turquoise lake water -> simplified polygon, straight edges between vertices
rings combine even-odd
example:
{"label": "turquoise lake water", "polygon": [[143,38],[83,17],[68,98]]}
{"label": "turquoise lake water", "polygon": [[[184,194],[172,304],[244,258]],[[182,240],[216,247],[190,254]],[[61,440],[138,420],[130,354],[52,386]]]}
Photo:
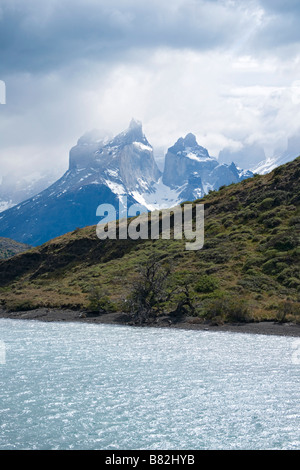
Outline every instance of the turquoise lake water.
{"label": "turquoise lake water", "polygon": [[0,449],[41,449],[157,450],[191,450],[300,449],[300,402],[299,398],[300,364],[295,358],[295,349],[300,347],[298,339],[286,337],[164,329],[69,323],[53,323],[0,319]]}

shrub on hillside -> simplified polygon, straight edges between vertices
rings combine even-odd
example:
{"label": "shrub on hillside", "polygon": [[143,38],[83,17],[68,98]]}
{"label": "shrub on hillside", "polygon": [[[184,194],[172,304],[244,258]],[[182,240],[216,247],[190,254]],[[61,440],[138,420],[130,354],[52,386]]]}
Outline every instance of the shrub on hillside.
{"label": "shrub on hillside", "polygon": [[263,258],[258,256],[252,255],[251,254],[246,260],[243,267],[243,271],[246,272],[254,267],[260,267],[263,263]]}
{"label": "shrub on hillside", "polygon": [[97,313],[107,313],[114,312],[116,309],[114,305],[109,298],[106,292],[104,292],[102,288],[98,286],[93,286],[90,290],[88,298],[88,303],[87,308],[90,312]]}
{"label": "shrub on hillside", "polygon": [[226,298],[211,300],[207,305],[205,309],[204,316],[207,320],[213,321],[222,319],[225,322],[242,322],[242,323],[251,321],[251,317],[250,313],[249,308],[246,301],[242,299],[234,298],[236,299],[224,297]]}
{"label": "shrub on hillside", "polygon": [[266,198],[260,203],[258,209],[264,211],[270,209],[274,204],[274,199],[270,197],[269,197],[267,198]]}
{"label": "shrub on hillside", "polygon": [[284,300],[286,301],[281,302],[279,306],[278,307],[277,320],[281,323],[283,323],[289,320],[294,320],[299,321],[300,317],[300,304],[299,302],[295,302],[288,300]]}
{"label": "shrub on hillside", "polygon": [[275,259],[271,259],[265,262],[262,267],[262,271],[266,274],[269,274],[274,275],[279,273],[284,269],[287,267],[286,263],[282,262],[281,258],[273,258]]}
{"label": "shrub on hillside", "polygon": [[215,291],[219,286],[219,281],[215,277],[208,275],[203,275],[198,278],[198,279],[195,285],[195,291],[198,293],[210,293]]}
{"label": "shrub on hillside", "polygon": [[289,223],[290,226],[300,226],[300,216],[294,216],[290,218]]}

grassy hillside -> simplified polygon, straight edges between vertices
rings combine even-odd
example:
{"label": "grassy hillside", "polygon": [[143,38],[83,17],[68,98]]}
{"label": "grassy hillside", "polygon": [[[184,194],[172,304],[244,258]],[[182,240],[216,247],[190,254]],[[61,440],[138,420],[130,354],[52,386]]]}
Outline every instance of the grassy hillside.
{"label": "grassy hillside", "polygon": [[[155,316],[171,315],[171,319],[180,314],[193,316],[196,322],[207,320],[216,323],[237,321],[286,320],[300,322],[300,157],[294,161],[276,169],[268,175],[258,176],[209,194],[201,200],[205,205],[205,244],[203,249],[198,251],[186,251],[184,241],[178,240],[137,241],[127,240],[123,241],[115,240],[100,241],[96,236],[95,227],[89,227],[72,232],[6,261],[0,261],[0,301],[3,308],[14,310],[23,310],[42,307],[85,309],[100,311],[125,311],[133,315],[141,292],[152,305],[150,320],[155,320]],[[161,290],[151,293],[143,275],[153,256],[156,261],[155,283]]]}
{"label": "grassy hillside", "polygon": [[26,245],[7,238],[0,237],[0,259],[7,259],[14,256],[15,255],[23,252],[31,248],[29,245]]}

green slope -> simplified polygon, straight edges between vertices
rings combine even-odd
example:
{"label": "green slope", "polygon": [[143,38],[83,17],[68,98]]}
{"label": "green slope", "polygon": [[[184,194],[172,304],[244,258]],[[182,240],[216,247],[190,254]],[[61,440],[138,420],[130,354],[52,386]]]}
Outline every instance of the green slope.
{"label": "green slope", "polygon": [[125,305],[131,305],[128,298],[141,278],[138,270],[155,254],[161,259],[161,265],[172,265],[165,288],[167,294],[152,315],[167,315],[182,308],[182,314],[194,316],[197,321],[209,320],[215,322],[275,320],[282,318],[298,322],[300,318],[300,158],[293,161],[276,169],[268,175],[258,176],[209,194],[199,202],[205,203],[205,247],[198,251],[186,251],[184,241],[178,240],[137,241],[127,240],[114,240],[100,241],[96,236],[95,227],[89,227],[72,232],[6,261],[0,261],[0,298],[3,308],[17,310],[44,307],[74,308],[83,309],[90,308],[122,311]]}

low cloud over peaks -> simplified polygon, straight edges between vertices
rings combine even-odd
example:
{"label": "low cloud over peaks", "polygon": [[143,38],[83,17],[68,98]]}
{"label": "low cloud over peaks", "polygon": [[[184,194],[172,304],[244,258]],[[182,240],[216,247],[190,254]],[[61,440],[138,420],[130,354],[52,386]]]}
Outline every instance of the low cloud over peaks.
{"label": "low cloud over peaks", "polygon": [[271,149],[279,144],[271,140],[290,136],[295,132],[294,124],[299,105],[294,85],[300,77],[299,43],[300,39],[300,5],[298,1],[262,0],[151,0],[46,0],[0,0],[0,47],[1,79],[5,81],[7,93],[7,104],[0,107],[0,157],[2,166],[13,169],[13,160],[9,157],[17,152],[17,158],[28,165],[37,163],[29,155],[40,155],[41,167],[67,159],[68,149],[85,133],[96,127],[117,133],[125,127],[133,115],[140,116],[149,139],[156,148],[165,148],[182,134],[195,133],[200,144],[206,145],[214,155],[229,145],[238,146],[241,141],[248,140]]}

